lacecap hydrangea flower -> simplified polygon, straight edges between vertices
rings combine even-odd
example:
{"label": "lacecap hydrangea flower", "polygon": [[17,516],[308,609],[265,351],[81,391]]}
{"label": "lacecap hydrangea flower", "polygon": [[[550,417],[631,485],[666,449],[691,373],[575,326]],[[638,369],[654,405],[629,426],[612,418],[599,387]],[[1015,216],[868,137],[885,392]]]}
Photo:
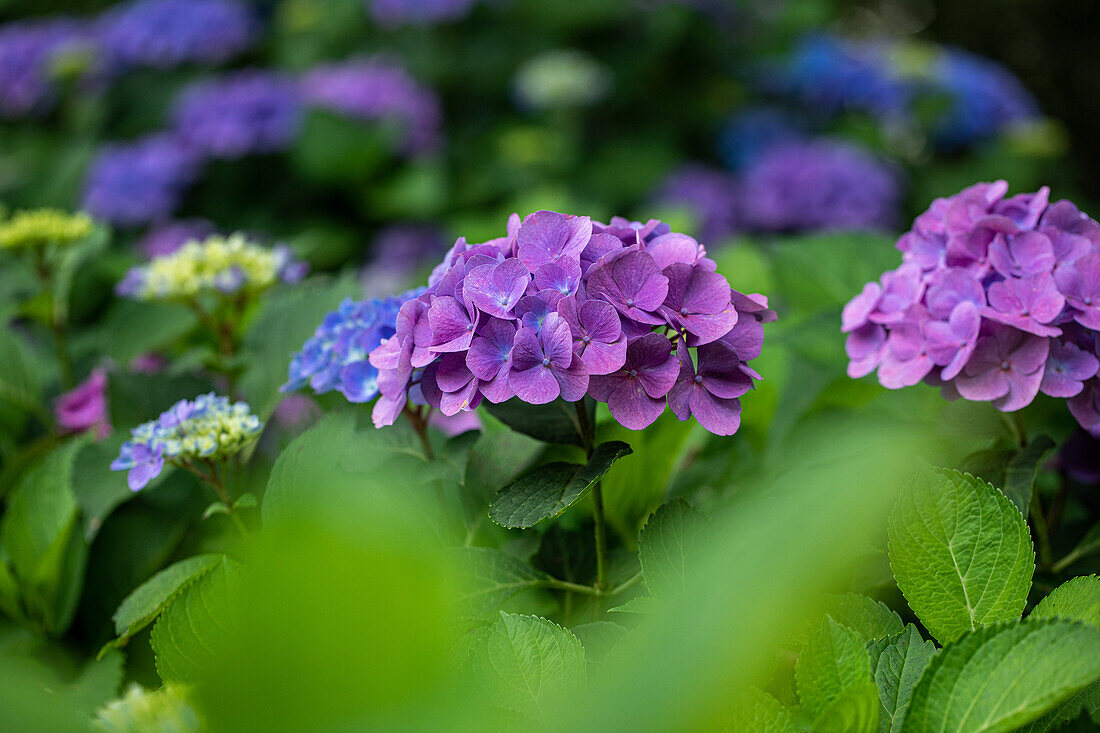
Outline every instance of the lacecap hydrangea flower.
{"label": "lacecap hydrangea flower", "polygon": [[240,293],[255,295],[270,288],[279,282],[298,282],[306,274],[306,265],[295,258],[286,246],[267,248],[249,241],[244,234],[237,233],[226,237],[215,235],[201,241],[190,241],[170,254],[154,258],[146,264],[132,268],[116,288],[117,294],[141,300],[166,300],[189,301],[202,294],[234,295]]}
{"label": "lacecap hydrangea flower", "polygon": [[164,219],[176,211],[186,190],[199,173],[200,159],[187,147],[170,135],[152,135],[131,143],[105,145],[91,163],[84,183],[83,206],[95,216],[120,226],[131,226]]}
{"label": "lacecap hydrangea flower", "polygon": [[374,122],[389,122],[395,124],[401,135],[405,152],[416,154],[434,149],[439,144],[442,121],[441,103],[434,91],[415,80],[399,62],[382,57],[374,57],[315,67],[304,76],[301,83],[302,95],[307,104],[353,118]]}
{"label": "lacecap hydrangea flower", "polygon": [[1070,410],[1084,428],[1100,435],[1100,389],[1098,349],[1100,330],[1100,226],[1068,201],[1049,202],[1049,189],[1007,197],[1007,182],[977,184],[949,198],[937,199],[897,243],[904,264],[868,285],[844,308],[842,328],[848,335],[849,375],[859,378],[877,369],[879,381],[888,388],[902,388],[922,381],[941,386],[946,397],[992,402],[1001,411],[1015,411],[1031,403],[1039,392],[1068,399]]}
{"label": "lacecap hydrangea flower", "polygon": [[173,128],[177,136],[198,153],[215,158],[234,159],[251,154],[277,152],[286,148],[298,133],[301,123],[302,112],[299,86],[294,80],[275,73],[256,70],[243,70],[218,78],[198,82],[184,90],[173,109]]}
{"label": "lacecap hydrangea flower", "polygon": [[96,712],[96,718],[91,724],[91,730],[104,733],[140,733],[148,731],[159,731],[163,733],[189,733],[201,731],[204,727],[198,715],[189,702],[186,688],[170,682],[157,690],[148,690],[132,682],[121,697],[108,702]]}
{"label": "lacecap hydrangea flower", "polygon": [[326,316],[313,335],[293,357],[289,365],[288,382],[281,387],[282,392],[294,391],[308,385],[318,395],[337,389],[349,402],[360,403],[374,399],[378,394],[378,370],[368,362],[369,354],[383,342],[395,334],[398,312],[404,302],[419,295],[421,291],[412,291],[399,296],[381,299],[370,299],[357,302],[347,298],[337,309]]}
{"label": "lacecap hydrangea flower", "polygon": [[763,152],[743,173],[741,180],[743,194],[740,201],[746,228],[767,231],[867,230],[889,229],[897,219],[901,200],[901,190],[896,173],[887,165],[859,147],[829,140],[815,140],[776,145]]}
{"label": "lacecap hydrangea flower", "polygon": [[52,244],[65,246],[76,242],[90,235],[94,229],[94,223],[88,216],[82,213],[71,214],[57,209],[42,208],[16,211],[10,218],[0,221],[0,250],[6,249],[13,250],[40,247]]}
{"label": "lacecap hydrangea flower", "polygon": [[764,322],[775,317],[763,296],[746,296],[732,289],[696,239],[672,231],[655,219],[642,224],[615,217],[606,225],[588,218],[541,210],[523,219],[511,216],[505,236],[475,245],[460,238],[433,272],[425,291],[400,307],[394,334],[370,353],[370,363],[378,369],[379,398],[372,413],[376,427],[392,424],[410,399],[438,407],[445,416],[476,408],[484,399],[494,404],[515,398],[534,405],[559,399],[575,402],[587,395],[608,405],[615,419],[632,430],[652,424],[668,404],[681,421],[694,415],[703,427],[717,434],[730,435],[740,426],[740,399],[760,377],[747,363],[760,354]]}
{"label": "lacecap hydrangea flower", "polygon": [[254,38],[257,24],[248,7],[237,0],[135,0],[111,7],[98,21],[98,36],[105,51],[113,63],[125,67],[147,67],[166,69],[188,63],[215,64],[226,62],[244,51]]}
{"label": "lacecap hydrangea flower", "polygon": [[127,479],[130,490],[137,491],[143,488],[162,471],[165,464],[185,465],[197,462],[225,460],[233,456],[260,434],[264,425],[245,402],[231,403],[227,397],[209,393],[190,400],[181,400],[155,419],[132,429],[130,440],[122,444],[119,457],[111,463],[111,469],[116,471],[129,470]]}

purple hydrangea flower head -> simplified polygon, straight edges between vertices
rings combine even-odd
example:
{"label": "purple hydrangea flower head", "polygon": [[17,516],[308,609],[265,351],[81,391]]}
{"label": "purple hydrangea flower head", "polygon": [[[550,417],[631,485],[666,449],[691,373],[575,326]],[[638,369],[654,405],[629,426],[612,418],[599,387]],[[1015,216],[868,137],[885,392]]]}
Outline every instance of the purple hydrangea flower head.
{"label": "purple hydrangea flower head", "polygon": [[732,175],[724,171],[697,164],[689,164],[675,170],[668,176],[653,199],[660,205],[683,207],[693,216],[697,236],[704,241],[714,243],[732,234],[738,229],[741,194],[740,186]]}
{"label": "purple hydrangea flower head", "polygon": [[396,297],[366,300],[357,302],[347,298],[337,310],[328,314],[313,335],[293,357],[289,366],[288,382],[279,389],[283,392],[298,390],[307,385],[317,394],[337,390],[351,402],[366,402],[378,396],[378,369],[370,364],[369,355],[376,348],[395,333],[398,314],[403,303],[415,297],[419,292],[413,291]]}
{"label": "purple hydrangea flower head", "polygon": [[778,108],[766,107],[749,108],[738,113],[727,122],[722,131],[719,146],[722,159],[731,170],[740,171],[753,162],[771,147],[799,141],[805,137],[805,133],[801,126],[786,112]]}
{"label": "purple hydrangea flower head", "polygon": [[389,122],[400,132],[405,153],[418,154],[435,150],[441,139],[442,113],[440,101],[434,91],[416,81],[399,62],[382,57],[352,60],[314,68],[305,75],[301,83],[303,100],[311,106],[332,111],[345,116],[370,122]]}
{"label": "purple hydrangea flower head", "polygon": [[110,8],[99,20],[98,36],[106,52],[115,64],[125,67],[145,66],[160,69],[167,69],[189,63],[218,64],[228,61],[244,51],[253,40],[258,26],[247,5],[236,0],[133,0]]}
{"label": "purple hydrangea flower head", "polygon": [[243,70],[222,77],[196,83],[185,90],[176,102],[173,112],[173,127],[176,135],[198,153],[215,158],[235,159],[250,154],[276,152],[286,148],[298,132],[301,124],[301,103],[298,85],[293,81],[277,74],[256,70]]}
{"label": "purple hydrangea flower head", "polygon": [[1091,401],[1100,381],[1100,226],[1067,201],[1049,202],[1049,189],[1007,197],[1008,185],[1001,181],[973,185],[954,196],[935,200],[897,242],[904,264],[868,285],[843,308],[842,329],[848,335],[849,376],[861,377],[877,369],[881,384],[894,389],[924,381],[942,388],[946,396],[989,402],[1002,411],[1018,410],[1031,402],[1039,392],[1069,400],[1070,409],[1082,426],[1100,436],[1100,418],[1093,420]]}
{"label": "purple hydrangea flower head", "polygon": [[897,219],[901,195],[898,179],[893,170],[860,148],[844,143],[819,140],[803,143],[793,143],[770,148],[745,170],[742,181],[742,204],[746,228],[767,231],[795,231],[888,229]]}
{"label": "purple hydrangea flower head", "polygon": [[76,20],[65,18],[52,18],[12,22],[0,26],[0,118],[19,118],[48,111],[57,99],[54,68],[57,61],[65,53],[86,52],[91,41],[84,26]]}
{"label": "purple hydrangea flower head", "polygon": [[166,219],[176,211],[184,193],[199,172],[200,161],[189,149],[172,136],[155,135],[130,143],[109,145],[104,147],[92,162],[85,179],[83,199],[83,207],[96,217],[120,226],[135,225]]}
{"label": "purple hydrangea flower head", "polygon": [[726,435],[737,430],[740,399],[760,377],[747,363],[760,355],[764,323],[775,319],[763,296],[748,296],[732,290],[700,243],[652,219],[644,223],[615,218],[608,224],[542,210],[524,218],[511,216],[505,236],[475,244],[460,237],[432,274],[427,289],[401,306],[392,332],[370,354],[369,363],[378,370],[379,398],[372,413],[376,426],[391,425],[409,402],[437,407],[447,416],[473,409],[485,399],[494,404],[513,399],[532,404],[579,401],[586,396],[607,403],[615,419],[628,428],[642,429],[663,412],[681,369],[678,353],[698,354],[709,397],[686,398],[673,406],[678,417],[687,420],[697,408],[704,426]]}
{"label": "purple hydrangea flower head", "polygon": [[374,21],[383,26],[390,27],[405,25],[432,25],[457,21],[467,16],[475,3],[475,0],[367,0],[367,8]]}
{"label": "purple hydrangea flower head", "polygon": [[143,488],[162,471],[166,463],[191,467],[195,462],[228,460],[259,435],[264,425],[244,401],[233,403],[226,397],[208,393],[191,400],[182,400],[158,417],[133,429],[130,440],[122,444],[119,456],[110,465],[112,471],[128,470],[128,486],[134,492]]}

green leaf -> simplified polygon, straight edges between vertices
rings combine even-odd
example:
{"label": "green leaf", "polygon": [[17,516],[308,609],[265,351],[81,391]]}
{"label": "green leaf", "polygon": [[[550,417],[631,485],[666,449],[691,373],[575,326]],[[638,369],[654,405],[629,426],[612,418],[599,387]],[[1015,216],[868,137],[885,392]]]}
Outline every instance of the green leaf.
{"label": "green leaf", "polygon": [[234,607],[240,580],[240,570],[236,563],[223,556],[220,562],[174,597],[157,619],[151,637],[158,672],[164,681],[194,682],[205,672],[209,672],[208,665],[219,657],[217,650],[225,646],[226,618]]}
{"label": "green leaf", "polygon": [[1028,514],[1034,484],[1039,472],[1048,459],[1056,450],[1057,446],[1049,436],[1041,435],[1012,457],[1005,468],[1004,492],[1015,504],[1025,518]]}
{"label": "green leaf", "polygon": [[490,699],[504,709],[518,713],[529,719],[544,724],[559,705],[565,702],[583,686],[586,676],[585,652],[581,643],[572,633],[541,617],[510,614],[502,611],[474,652],[472,663],[475,676]]}
{"label": "green leaf", "polygon": [[83,533],[86,540],[91,543],[104,521],[117,506],[131,499],[135,494],[129,490],[125,478],[125,472],[111,471],[110,462],[118,456],[120,444],[130,435],[121,432],[102,442],[91,442],[81,449],[76,456],[73,472],[73,491],[83,517]]}
{"label": "green leaf", "polygon": [[216,514],[229,514],[229,507],[220,501],[215,501],[206,507],[202,514],[202,519],[205,520]]}
{"label": "green leaf", "polygon": [[84,446],[85,438],[77,438],[66,443],[45,456],[38,464],[24,475],[10,496],[8,507],[0,523],[0,535],[14,574],[18,581],[27,613],[45,632],[58,633],[66,629],[75,612],[83,577],[88,548],[78,527],[79,509],[72,490],[75,455]]}
{"label": "green leaf", "polygon": [[771,695],[755,687],[750,687],[736,695],[732,706],[732,716],[728,725],[723,729],[737,733],[799,733],[802,729],[796,725],[790,713]]}
{"label": "green leaf", "polygon": [[[821,627],[812,635],[800,653],[795,671],[798,693],[803,709],[813,721],[829,721],[824,727],[815,726],[815,730],[841,730],[835,726],[835,721],[846,719],[864,729],[866,700],[869,696],[877,707],[877,694],[872,681],[870,661],[865,644],[857,632],[840,624],[827,616]],[[872,731],[877,723],[874,707],[871,714]]]}
{"label": "green leaf", "polygon": [[685,591],[685,576],[693,555],[703,543],[701,516],[683,500],[677,500],[663,506],[648,520],[639,537],[639,558],[646,584],[651,594],[658,597],[681,594]]}
{"label": "green leaf", "polygon": [[1035,566],[1031,537],[1024,518],[1014,504],[1000,491],[968,474],[944,469],[924,469],[912,478],[889,517],[889,555],[894,576],[909,605],[932,635],[943,644],[953,641],[967,631],[998,622],[1018,619],[1023,611]]}
{"label": "green leaf", "polygon": [[3,357],[0,361],[0,400],[6,401],[29,413],[43,415],[45,412],[40,403],[42,387],[39,372],[35,369],[33,360],[24,342],[6,328],[0,328],[0,353]]}
{"label": "green leaf", "polygon": [[773,255],[773,271],[777,281],[777,291],[786,294],[790,300],[790,307],[801,312],[810,312],[827,308],[839,309],[869,281],[876,280],[882,272],[896,266],[896,253],[893,247],[893,237],[874,233],[829,233],[787,238],[776,246]]}
{"label": "green leaf", "polygon": [[334,280],[312,278],[305,283],[272,293],[264,298],[263,308],[245,334],[241,349],[242,363],[249,365],[240,381],[240,388],[256,413],[263,421],[269,417],[282,398],[278,388],[287,381],[287,367],[293,354],[301,349],[305,341],[311,337],[327,313],[336,309],[342,300],[355,294],[357,287],[350,276]]}
{"label": "green leaf", "polygon": [[625,443],[615,441],[599,444],[586,465],[555,462],[541,466],[499,490],[490,507],[490,517],[503,526],[513,528],[526,528],[546,519],[558,516],[586,495],[593,485],[602,478],[616,461],[632,452],[630,447]]}
{"label": "green leaf", "polygon": [[82,338],[74,339],[74,348],[78,346],[91,353],[108,356],[125,366],[138,355],[168,347],[191,332],[197,324],[197,318],[192,311],[180,304],[116,299],[110,306],[101,324]]}
{"label": "green leaf", "polygon": [[90,235],[82,240],[61,249],[60,257],[52,279],[54,319],[59,323],[67,323],[68,313],[73,280],[78,271],[85,261],[98,255],[106,248],[109,240],[109,230],[102,226],[97,226]]}
{"label": "green leaf", "polygon": [[112,617],[116,634],[120,637],[109,644],[101,651],[101,655],[109,649],[125,644],[128,639],[155,620],[170,602],[187,586],[215,568],[224,556],[217,554],[202,554],[180,561],[159,572],[128,595]]}
{"label": "green leaf", "polygon": [[1054,570],[1059,572],[1069,567],[1079,560],[1100,551],[1100,522],[1091,527],[1074,548],[1061,560],[1055,564]]}
{"label": "green leaf", "polygon": [[[543,405],[530,405],[515,398],[499,404],[485,404],[487,411],[512,429],[544,442],[582,446],[580,430],[575,404],[559,400]],[[587,397],[584,401],[590,427],[595,425],[595,402]]]}
{"label": "green leaf", "polygon": [[463,507],[468,537],[474,532],[487,515],[492,496],[501,488],[514,480],[532,465],[544,448],[542,443],[518,432],[503,429],[498,431],[482,433],[470,449],[465,468],[463,500]]}
{"label": "green leaf", "polygon": [[1033,720],[1100,677],[1100,629],[1076,622],[1057,619],[1024,623],[1001,624],[972,631],[943,649],[931,662],[914,689],[905,721],[905,733],[953,731],[960,733],[1011,731]]}
{"label": "green leaf", "polygon": [[900,731],[903,719],[914,689],[922,673],[936,653],[936,646],[930,641],[924,640],[915,626],[910,624],[901,632],[892,636],[872,641],[868,646],[871,663],[871,671],[878,691],[878,695],[882,708],[880,715],[884,731]]}
{"label": "green leaf", "polygon": [[491,620],[503,604],[513,596],[542,584],[548,577],[521,560],[496,549],[475,547],[463,547],[455,550],[459,558],[459,565],[465,575],[462,587],[465,591],[459,599],[463,615],[473,620]]}
{"label": "green leaf", "polygon": [[581,642],[585,651],[586,663],[590,669],[603,664],[614,649],[629,633],[627,628],[617,623],[609,621],[597,621],[574,626],[570,630]]}
{"label": "green leaf", "polygon": [[1093,575],[1074,578],[1056,588],[1036,606],[1028,616],[1028,620],[1051,618],[1063,618],[1081,621],[1096,626],[1100,626],[1100,577]]}
{"label": "green leaf", "polygon": [[868,681],[843,690],[817,717],[810,726],[813,731],[823,733],[876,733],[879,729],[879,704],[876,697],[874,685]]}
{"label": "green leaf", "polygon": [[830,608],[829,614],[838,622],[857,632],[865,642],[883,638],[900,633],[905,628],[900,616],[881,602],[860,594],[850,593],[841,596],[836,604]]}
{"label": "green leaf", "polygon": [[122,653],[117,650],[87,663],[75,679],[63,692],[67,699],[78,709],[86,714],[91,715],[106,702],[117,696],[122,681],[125,661]]}

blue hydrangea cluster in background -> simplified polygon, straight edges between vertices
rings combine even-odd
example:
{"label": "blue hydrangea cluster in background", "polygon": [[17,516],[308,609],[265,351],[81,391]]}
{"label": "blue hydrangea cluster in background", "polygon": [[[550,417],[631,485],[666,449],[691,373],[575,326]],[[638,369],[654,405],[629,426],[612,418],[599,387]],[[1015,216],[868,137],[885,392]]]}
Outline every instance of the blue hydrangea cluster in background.
{"label": "blue hydrangea cluster in background", "polygon": [[723,161],[731,170],[738,171],[754,161],[771,147],[775,145],[803,139],[807,133],[792,114],[778,107],[754,106],[739,112],[730,118],[723,127],[719,140],[719,153]]}
{"label": "blue hydrangea cluster in background", "polygon": [[249,47],[259,26],[251,11],[245,4],[236,0],[136,0],[111,7],[97,22],[97,35],[110,64],[125,67],[149,67],[167,69],[189,63],[218,64],[229,61]]}
{"label": "blue hydrangea cluster in background", "polygon": [[405,152],[415,154],[430,151],[437,147],[441,138],[442,111],[436,94],[416,81],[400,63],[383,57],[374,57],[318,66],[304,76],[300,85],[307,104],[357,119],[373,122],[389,122],[397,125]]}
{"label": "blue hydrangea cluster in background", "polygon": [[171,136],[159,134],[128,143],[105,145],[94,158],[86,174],[82,206],[97,217],[118,225],[135,225],[167,218],[176,210],[187,187],[196,179],[201,167],[201,159],[189,148],[181,145]]}
{"label": "blue hydrangea cluster in background", "polygon": [[921,121],[918,108],[925,100],[942,107],[928,123],[928,135],[937,146],[950,149],[969,146],[995,136],[1015,124],[1034,120],[1040,115],[1037,102],[1012,72],[999,64],[955,48],[886,39],[855,41],[827,35],[812,35],[802,40],[788,56],[778,64],[768,65],[755,81],[761,90],[796,102],[801,108],[822,118],[850,112],[862,113],[885,119],[903,119],[918,126]]}
{"label": "blue hydrangea cluster in background", "polygon": [[207,460],[220,461],[231,457],[259,435],[264,425],[245,402],[230,402],[229,398],[209,393],[199,396],[192,401],[181,400],[155,419],[132,429],[131,439],[122,444],[119,457],[112,462],[111,469],[117,471],[128,470],[128,484],[131,491],[139,491],[161,472],[166,462],[181,465]]}
{"label": "blue hydrangea cluster in background", "polygon": [[366,4],[369,14],[376,23],[385,26],[418,25],[422,26],[457,21],[469,14],[476,0],[367,0]]}
{"label": "blue hydrangea cluster in background", "polygon": [[281,392],[289,392],[309,386],[317,395],[337,390],[350,402],[358,403],[367,402],[378,395],[378,370],[368,362],[370,352],[396,333],[397,316],[402,304],[421,295],[422,288],[395,297],[362,300],[357,302],[347,298],[337,310],[328,314],[313,335],[293,357],[289,366],[288,382],[281,387]]}
{"label": "blue hydrangea cluster in background", "polygon": [[60,18],[14,22],[0,26],[0,118],[19,118],[48,111],[56,101],[58,77],[56,66],[63,55],[70,52],[77,52],[90,42],[84,27],[75,19]]}

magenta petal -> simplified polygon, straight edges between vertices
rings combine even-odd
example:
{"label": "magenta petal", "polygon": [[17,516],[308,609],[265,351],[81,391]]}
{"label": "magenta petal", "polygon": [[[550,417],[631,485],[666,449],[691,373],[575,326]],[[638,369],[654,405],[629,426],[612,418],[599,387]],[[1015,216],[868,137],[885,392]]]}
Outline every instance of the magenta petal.
{"label": "magenta petal", "polygon": [[590,342],[584,348],[581,358],[589,373],[593,375],[602,375],[609,374],[621,368],[625,363],[627,348],[627,339],[621,335],[615,341],[608,343],[597,341]]}
{"label": "magenta petal", "polygon": [[569,326],[561,316],[555,312],[551,312],[546,317],[539,337],[543,345],[544,358],[550,359],[550,363],[558,368],[566,368],[572,363],[573,357],[571,332]]}
{"label": "magenta petal", "polygon": [[602,301],[590,300],[583,303],[577,311],[577,320],[585,334],[595,341],[609,343],[618,340],[622,333],[621,321],[617,313],[611,305]]}
{"label": "magenta petal", "polygon": [[448,353],[441,358],[436,376],[436,382],[441,390],[445,393],[455,392],[463,388],[476,378],[467,366],[463,353]]}
{"label": "magenta petal", "polygon": [[466,351],[473,339],[475,326],[466,308],[456,298],[444,296],[435,299],[427,313],[434,337],[431,349],[438,352]]}
{"label": "magenta petal", "polygon": [[512,357],[514,369],[524,371],[541,364],[544,357],[542,344],[539,339],[538,334],[534,329],[524,327],[518,330],[515,337]]}
{"label": "magenta petal", "polygon": [[569,217],[555,212],[539,211],[530,215],[524,220],[517,233],[517,253],[520,260],[532,271],[544,264],[553,262],[560,257],[579,259],[592,234],[592,225],[589,217]]}
{"label": "magenta petal", "polygon": [[656,399],[647,394],[637,380],[624,381],[618,384],[608,398],[607,403],[613,416],[620,424],[629,429],[636,430],[641,430],[653,423],[664,410],[665,403],[664,399]]}
{"label": "magenta petal", "polygon": [[970,370],[970,364],[954,381],[957,389],[964,399],[979,401],[991,401],[1007,395],[1009,391],[1009,383],[1003,372],[998,369],[993,369],[971,375],[966,373]]}
{"label": "magenta petal", "polygon": [[393,425],[405,406],[407,399],[407,393],[403,392],[395,399],[388,398],[384,395],[377,400],[372,410],[372,420],[375,427],[380,428],[387,426]]}
{"label": "magenta petal", "polygon": [[557,398],[560,394],[560,387],[558,381],[548,367],[539,364],[528,369],[520,371],[513,369],[508,377],[510,385],[520,399],[530,404],[546,404]]}
{"label": "magenta petal", "polygon": [[1004,396],[994,400],[993,404],[997,409],[1007,412],[1018,410],[1030,404],[1038,393],[1042,381],[1043,371],[1037,371],[1031,374],[1024,374],[1013,370],[1008,377],[1009,392]]}
{"label": "magenta petal", "polygon": [[494,404],[502,403],[515,396],[515,392],[511,386],[509,378],[511,369],[505,368],[495,377],[490,381],[482,381],[479,387],[481,394],[490,402]]}
{"label": "magenta petal", "polygon": [[736,433],[740,425],[741,405],[740,400],[720,398],[710,393],[707,389],[697,388],[690,393],[690,405],[691,413],[703,428],[716,435],[728,436]]}
{"label": "magenta petal", "polygon": [[478,390],[478,380],[472,380],[458,391],[443,394],[440,401],[440,410],[446,416],[452,416],[461,411],[476,409],[481,400],[482,395]]}
{"label": "magenta petal", "polygon": [[700,256],[700,244],[690,236],[678,233],[669,233],[656,237],[645,245],[645,249],[653,258],[659,268],[662,270],[677,262],[693,266]]}
{"label": "magenta petal", "polygon": [[882,289],[878,282],[870,282],[865,285],[862,292],[845,305],[842,312],[842,332],[847,333],[852,331],[866,323],[870,314],[877,306],[882,294]]}
{"label": "magenta petal", "polygon": [[566,369],[553,369],[552,371],[559,384],[561,397],[568,402],[576,402],[583,398],[588,390],[589,382],[589,372],[581,359],[575,357],[571,366]]}

